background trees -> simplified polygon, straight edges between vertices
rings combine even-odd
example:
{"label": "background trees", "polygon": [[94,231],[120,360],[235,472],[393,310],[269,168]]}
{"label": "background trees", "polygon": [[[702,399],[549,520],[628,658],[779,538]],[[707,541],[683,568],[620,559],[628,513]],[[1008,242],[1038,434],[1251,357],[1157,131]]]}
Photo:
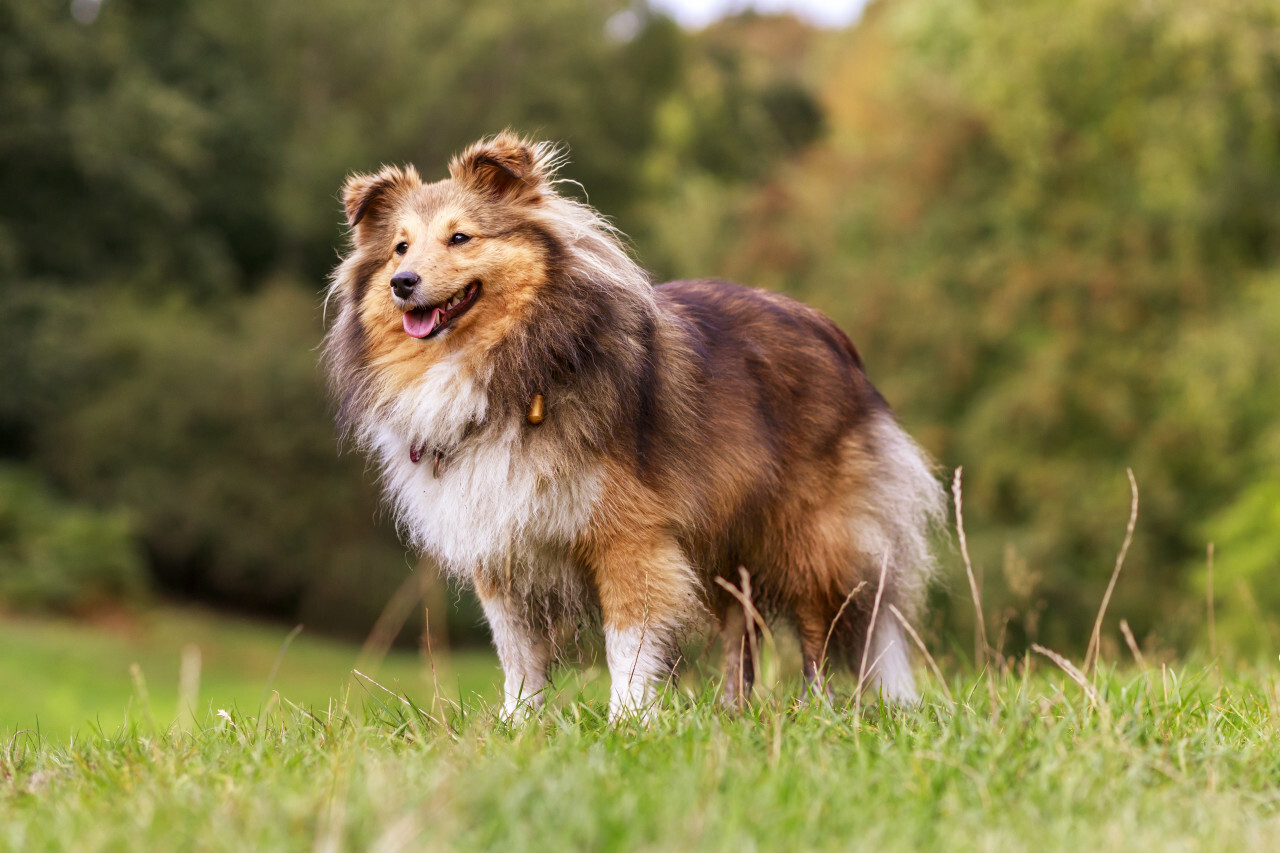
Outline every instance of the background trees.
{"label": "background trees", "polygon": [[[64,3],[0,1],[0,332],[0,454],[71,511],[127,521],[156,588],[362,632],[413,563],[377,514],[360,460],[338,456],[314,360],[321,327],[318,294],[342,237],[336,192],[346,172],[409,160],[433,178],[466,142],[507,125],[571,145],[570,175],[633,237],[640,260],[662,277],[715,275],[791,292],[830,312],[855,338],[878,385],[943,466],[965,465],[971,536],[989,594],[1008,617],[1007,641],[1082,642],[1124,528],[1129,466],[1142,486],[1142,518],[1116,606],[1139,631],[1190,644],[1198,631],[1204,546],[1216,541],[1223,627],[1239,645],[1267,642],[1277,596],[1265,579],[1280,564],[1280,402],[1275,341],[1280,340],[1280,14],[1272,3],[960,2],[884,0],[849,32],[816,32],[793,20],[745,16],[690,34],[644,9],[565,0],[536,4],[316,0],[304,15],[283,3],[106,1],[91,25],[76,24]],[[965,627],[940,598],[938,630]],[[0,525],[3,542],[36,535]]]}

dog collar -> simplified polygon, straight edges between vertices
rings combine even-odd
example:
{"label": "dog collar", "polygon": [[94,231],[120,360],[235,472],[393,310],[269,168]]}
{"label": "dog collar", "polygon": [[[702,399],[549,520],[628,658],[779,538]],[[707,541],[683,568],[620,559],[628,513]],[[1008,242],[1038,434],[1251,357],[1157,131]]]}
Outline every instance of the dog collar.
{"label": "dog collar", "polygon": [[[532,399],[527,414],[527,421],[534,426],[543,422],[545,415],[545,402],[542,394],[535,394]],[[439,478],[445,451],[439,447],[434,447],[433,452],[432,473],[434,478]],[[427,450],[426,442],[410,446],[410,459],[413,464],[419,463]]]}

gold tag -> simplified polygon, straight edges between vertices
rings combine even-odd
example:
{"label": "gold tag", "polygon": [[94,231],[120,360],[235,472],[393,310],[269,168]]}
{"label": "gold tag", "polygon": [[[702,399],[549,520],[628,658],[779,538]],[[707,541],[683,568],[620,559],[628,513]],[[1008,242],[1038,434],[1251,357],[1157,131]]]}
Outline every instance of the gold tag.
{"label": "gold tag", "polygon": [[542,394],[535,394],[532,399],[527,415],[527,419],[530,424],[536,425],[541,423],[544,418],[544,399]]}

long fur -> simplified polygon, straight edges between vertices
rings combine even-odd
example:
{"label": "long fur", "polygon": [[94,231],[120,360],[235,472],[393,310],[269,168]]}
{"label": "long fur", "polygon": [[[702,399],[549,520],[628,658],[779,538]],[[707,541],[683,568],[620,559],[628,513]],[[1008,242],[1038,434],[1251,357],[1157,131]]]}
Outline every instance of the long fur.
{"label": "long fur", "polygon": [[[557,624],[595,610],[604,622],[616,714],[645,709],[681,631],[712,618],[732,633],[746,630],[715,577],[736,583],[741,565],[749,570],[760,609],[796,624],[810,678],[819,680],[829,635],[833,658],[858,668],[881,567],[885,567],[884,601],[916,619],[934,566],[929,531],[945,514],[945,501],[926,454],[905,434],[867,378],[856,349],[829,319],[785,297],[720,282],[672,282],[655,288],[624,247],[619,234],[593,208],[556,192],[559,150],[505,133],[473,145],[451,162],[449,179],[425,185],[411,167],[351,177],[343,193],[353,244],[334,273],[326,300],[336,314],[325,341],[325,356],[341,426],[375,462],[405,537],[452,573],[474,583],[490,619],[507,677],[507,708],[538,699]],[[911,700],[913,690],[902,633],[878,620],[873,644],[881,664],[873,676],[889,698]],[[405,313],[454,304],[469,287],[479,294],[471,307],[430,338],[414,339],[401,324]],[[421,280],[408,299],[393,294],[389,279],[400,272]],[[533,424],[526,415],[536,394],[545,400],[545,419]]]}

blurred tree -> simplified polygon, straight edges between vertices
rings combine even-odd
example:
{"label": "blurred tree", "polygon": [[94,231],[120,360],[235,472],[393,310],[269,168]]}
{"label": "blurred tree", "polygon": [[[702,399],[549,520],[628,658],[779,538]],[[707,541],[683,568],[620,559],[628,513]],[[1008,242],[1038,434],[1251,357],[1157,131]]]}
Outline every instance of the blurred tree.
{"label": "blurred tree", "polygon": [[[283,2],[115,0],[78,4],[79,21],[65,0],[0,0],[0,354],[6,370],[0,393],[0,457],[39,471],[60,493],[107,515],[127,510],[162,590],[308,621],[314,627],[364,632],[413,565],[384,519],[375,525],[376,498],[359,459],[339,456],[316,363],[320,290],[345,234],[337,192],[347,172],[413,161],[428,179],[443,177],[450,154],[503,126],[569,143],[573,161],[565,172],[626,229],[642,232],[646,200],[720,160],[737,165],[716,175],[717,187],[759,175],[815,133],[813,101],[785,75],[764,73],[729,42],[708,47],[640,4],[555,0],[517,7],[498,1],[316,0],[304,9]],[[692,68],[713,68],[713,82],[686,117],[692,146],[678,149],[673,170],[659,186],[649,181],[649,153],[659,144],[660,114],[681,95]],[[475,608],[460,615],[458,628],[474,630]]]}
{"label": "blurred tree", "polygon": [[145,599],[148,587],[143,559],[126,515],[121,512],[102,513],[60,502],[29,472],[0,467],[0,608],[76,613],[123,602],[137,603]]}
{"label": "blurred tree", "polygon": [[217,290],[229,269],[224,239],[215,231],[199,227],[197,183],[212,180],[205,144],[213,118],[191,95],[162,77],[141,51],[138,19],[110,2],[91,28],[74,22],[65,3],[3,0],[0,13],[0,147],[0,270],[7,285],[32,277],[55,277],[61,286],[86,289],[127,272],[132,283],[167,281],[179,269],[186,289]]}
{"label": "blurred tree", "polygon": [[1204,519],[1238,499],[1253,507],[1267,436],[1280,413],[1273,373],[1251,367],[1268,349],[1258,312],[1273,318],[1276,307],[1255,292],[1274,289],[1280,247],[1280,54],[1280,7],[1266,1],[1224,5],[1175,0],[1129,5],[1106,1],[997,3],[902,0],[874,7],[833,58],[823,98],[832,128],[828,142],[801,157],[746,203],[744,229],[721,265],[752,282],[791,290],[829,310],[854,333],[876,379],[908,423],[948,465],[964,463],[974,551],[986,566],[1026,566],[1040,578],[1038,590],[1019,598],[995,572],[987,572],[993,608],[1011,614],[1017,643],[1033,629],[1054,643],[1084,642],[1123,533],[1128,504],[1124,468],[1132,465],[1143,491],[1137,539],[1111,613],[1126,616],[1140,632],[1159,629],[1189,640],[1190,579],[1204,556]]}
{"label": "blurred tree", "polygon": [[[175,301],[163,307],[119,299],[88,305],[68,299],[56,301],[32,346],[33,362],[41,367],[42,409],[50,413],[34,458],[67,491],[99,506],[127,506],[136,518],[158,579],[169,589],[251,609],[291,614],[354,631],[374,614],[410,567],[394,538],[371,524],[375,503],[358,458],[338,458],[314,353],[318,308],[301,288],[274,285],[241,302],[199,308]],[[76,359],[62,358],[68,339],[76,339]]]}
{"label": "blurred tree", "polygon": [[681,83],[657,107],[653,137],[639,174],[643,181],[634,235],[645,250],[641,259],[662,279],[677,277],[712,277],[725,274],[720,265],[727,246],[733,243],[740,225],[740,212],[751,185],[818,139],[825,128],[822,109],[807,78],[812,70],[810,56],[820,37],[815,31],[789,16],[763,16],[749,12],[717,22],[689,40]]}
{"label": "blurred tree", "polygon": [[[386,525],[373,525],[375,499],[358,460],[337,455],[315,363],[318,293],[344,235],[336,192],[346,173],[409,160],[439,178],[452,151],[505,126],[570,143],[573,162],[566,172],[637,241],[638,255],[662,277],[715,275],[791,292],[832,313],[857,339],[875,379],[912,429],[947,465],[965,463],[971,539],[997,623],[1007,618],[1009,643],[1084,641],[1129,510],[1124,467],[1133,466],[1143,491],[1138,536],[1111,613],[1190,642],[1201,611],[1204,542],[1217,542],[1223,632],[1243,646],[1279,606],[1264,581],[1280,550],[1272,517],[1280,448],[1275,346],[1280,326],[1280,9],[1267,0],[1192,2],[885,0],[849,33],[820,34],[790,19],[744,14],[688,34],[641,4],[369,1],[315,0],[303,13],[287,3],[106,0],[83,25],[55,0],[0,0],[0,455],[103,519],[127,510],[163,588],[361,631],[413,565]],[[943,623],[966,631],[966,607],[959,602]]]}
{"label": "blurred tree", "polygon": [[[1280,551],[1274,514],[1280,453],[1276,342],[1280,326],[1280,8],[1267,0],[1228,3],[1156,0],[1145,4],[896,0],[875,5],[854,31],[820,34],[792,19],[744,14],[690,34],[640,4],[553,0],[538,4],[316,0],[303,12],[283,2],[107,0],[87,25],[54,0],[0,0],[0,457],[32,471],[54,505],[102,519],[129,519],[162,588],[360,632],[414,564],[382,520],[358,459],[338,456],[315,362],[319,291],[344,235],[336,193],[346,173],[406,161],[439,178],[452,151],[506,126],[571,145],[571,177],[636,240],[639,257],[662,277],[716,275],[791,292],[830,312],[853,334],[876,380],[912,430],[948,465],[965,464],[970,535],[997,623],[1008,621],[1008,642],[1083,643],[1125,527],[1129,465],[1143,488],[1138,536],[1111,613],[1189,643],[1201,614],[1204,543],[1216,541],[1223,634],[1244,649],[1280,606],[1265,580]],[[106,521],[93,536],[128,543],[127,524]],[[943,624],[966,630],[966,607],[959,602]]]}

